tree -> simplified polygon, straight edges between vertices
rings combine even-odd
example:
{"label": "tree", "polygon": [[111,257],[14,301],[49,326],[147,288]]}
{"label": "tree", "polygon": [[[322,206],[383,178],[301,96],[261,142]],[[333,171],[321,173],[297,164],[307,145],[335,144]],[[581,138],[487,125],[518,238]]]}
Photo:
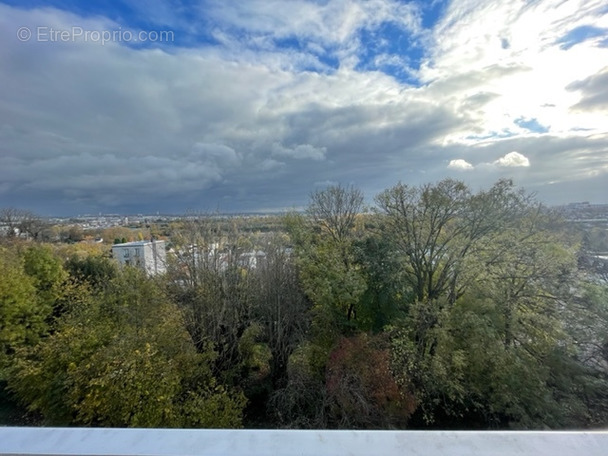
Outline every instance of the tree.
{"label": "tree", "polygon": [[345,324],[339,320],[345,319],[347,323],[356,319],[357,303],[365,287],[361,273],[355,262],[353,243],[356,238],[355,229],[356,219],[362,209],[363,197],[361,191],[353,187],[332,186],[312,193],[307,211],[308,219],[295,215],[290,216],[286,220],[288,231],[295,245],[302,284],[305,292],[315,305],[318,312],[338,324]]}
{"label": "tree", "polygon": [[84,231],[80,225],[75,224],[63,229],[61,233],[61,239],[63,242],[74,243],[82,241],[84,238]]}
{"label": "tree", "polygon": [[19,233],[18,227],[20,220],[20,210],[13,208],[2,208],[0,211],[0,225],[2,225],[3,233],[6,237],[11,238],[16,237]]}
{"label": "tree", "polygon": [[24,408],[18,408],[15,399],[6,388],[6,381],[20,351],[34,347],[42,341],[53,329],[53,313],[58,308],[66,292],[64,288],[64,272],[59,261],[48,246],[28,243],[26,248],[18,241],[6,247],[0,247],[0,321],[0,395],[3,399],[0,409],[8,410],[13,416],[14,424],[32,423]]}
{"label": "tree", "polygon": [[[454,270],[454,264],[464,246],[458,245],[465,229],[461,216],[469,196],[469,191],[463,183],[446,179],[436,186],[426,185],[419,188],[413,188],[400,184],[382,193],[376,198],[379,208],[386,216],[386,228],[394,237],[395,244],[407,261],[409,280],[417,300],[421,302],[426,300],[433,301],[449,289],[450,275]],[[457,251],[450,249],[454,244]]]}
{"label": "tree", "polygon": [[48,240],[48,223],[32,212],[28,211],[21,211],[20,216],[20,220],[18,226],[19,232],[25,234],[29,238],[38,241]]}
{"label": "tree", "polygon": [[307,215],[289,214],[284,220],[294,248],[295,260],[302,290],[311,303],[311,327],[309,339],[301,342],[289,356],[287,364],[287,383],[272,395],[271,402],[274,414],[283,425],[309,427],[322,427],[327,426],[325,372],[330,353],[342,335],[350,335],[357,330],[358,305],[365,288],[365,278],[355,260],[354,242],[357,238],[356,222],[362,208],[363,197],[360,191],[352,187],[335,186],[312,193]]}
{"label": "tree", "polygon": [[48,225],[42,219],[31,211],[9,207],[7,208],[0,208],[0,234],[10,239],[19,236],[26,236],[34,240],[41,240]]}
{"label": "tree", "polygon": [[328,422],[331,427],[344,428],[374,429],[401,428],[405,427],[408,419],[416,407],[415,398],[397,384],[390,367],[390,353],[382,336],[370,337],[363,333],[349,338],[342,338],[331,353],[328,361],[326,382],[328,410]]}
{"label": "tree", "polygon": [[52,309],[48,302],[39,299],[36,288],[34,278],[28,275],[24,270],[22,259],[17,256],[14,251],[0,247],[0,296],[0,378],[4,378],[3,369],[9,362],[17,348],[26,345],[35,345],[48,332],[48,322]]}
{"label": "tree", "polygon": [[341,245],[351,236],[351,232],[355,225],[356,218],[362,211],[364,199],[362,192],[353,186],[345,187],[341,185],[330,186],[325,189],[312,192],[310,196],[310,202],[307,209],[307,213],[322,230],[330,235],[334,242]]}
{"label": "tree", "polygon": [[[348,426],[372,427],[390,415],[377,406],[369,378],[383,378],[375,369],[382,365],[382,349],[362,343],[361,329],[390,337],[390,370],[401,394],[411,398],[410,405],[417,407],[409,422],[416,426],[492,428],[565,428],[606,423],[606,320],[597,289],[577,298],[580,278],[576,275],[577,240],[556,216],[506,179],[474,194],[461,182],[448,180],[415,188],[401,184],[380,194],[375,219],[366,221],[367,231],[358,233],[353,224],[347,236],[336,236],[321,217],[292,215],[288,219],[303,288],[314,307],[310,336],[288,357],[288,383],[270,398],[282,425],[307,427]],[[347,303],[354,303],[354,317],[348,319]],[[365,364],[372,357],[377,364]]]}
{"label": "tree", "polygon": [[370,331],[374,333],[382,332],[387,326],[404,317],[412,301],[410,287],[403,266],[402,259],[394,249],[393,240],[389,235],[372,226],[369,231],[363,239],[356,241],[354,247],[356,262],[360,267],[365,278],[366,288],[359,301],[357,320],[357,326],[364,331]]}
{"label": "tree", "polygon": [[475,284],[477,292],[500,305],[502,316],[502,323],[503,344],[508,348],[517,343],[526,344],[534,334],[547,340],[563,339],[563,335],[554,332],[560,324],[560,314],[565,305],[564,299],[570,299],[570,288],[575,278],[577,245],[574,240],[556,230],[559,220],[538,208],[530,208],[527,214],[519,218],[517,226],[505,230],[493,238],[493,246],[478,258],[484,267],[485,273],[479,275]]}
{"label": "tree", "polygon": [[400,184],[379,194],[376,199],[380,213],[383,217],[384,228],[394,240],[395,245],[407,264],[406,273],[415,298],[419,302],[436,300],[441,296],[446,296],[451,304],[463,293],[465,286],[471,281],[462,276],[467,257],[476,255],[476,249],[483,248],[492,236],[499,233],[525,211],[530,203],[530,198],[514,188],[511,181],[501,180],[488,191],[473,195],[463,182],[447,179],[435,185],[428,184],[418,187],[412,187]]}
{"label": "tree", "polygon": [[89,284],[93,290],[101,290],[119,273],[115,262],[104,256],[97,254],[89,254],[83,258],[73,255],[65,262],[65,267],[69,274],[77,283],[84,284]]}
{"label": "tree", "polygon": [[[395,324],[392,337],[393,366],[401,385],[410,385],[420,405],[414,419],[418,425],[437,423],[444,426],[458,425],[464,420],[472,426],[518,427],[531,428],[548,426],[565,427],[584,421],[590,409],[581,399],[581,391],[596,394],[593,377],[573,356],[573,338],[567,327],[575,275],[577,245],[560,226],[559,220],[509,183],[502,180],[488,191],[472,194],[457,182],[445,181],[434,187],[425,186],[416,190],[399,187],[381,196],[387,231],[396,236],[396,254],[402,258],[412,296],[405,319]],[[562,372],[571,372],[576,380],[568,380]]]}
{"label": "tree", "polygon": [[92,295],[80,305],[73,306],[61,319],[55,332],[35,347],[20,350],[10,371],[9,386],[30,410],[41,413],[48,424],[155,427],[236,427],[240,425],[244,399],[242,395],[221,385],[212,374],[213,350],[197,351],[184,328],[178,310],[167,301],[155,283],[134,268],[125,268],[102,294]]}
{"label": "tree", "polygon": [[254,306],[252,310],[252,318],[264,328],[265,338],[272,354],[272,377],[275,384],[281,383],[285,377],[289,356],[304,339],[310,327],[310,305],[299,285],[297,271],[294,259],[288,249],[288,241],[284,235],[276,235],[269,237],[263,247],[266,255],[264,261],[255,268],[251,273],[254,277]]}
{"label": "tree", "polygon": [[169,264],[170,293],[184,315],[186,326],[196,346],[203,350],[210,342],[217,353],[215,374],[222,373],[227,381],[239,382],[235,377],[239,372],[241,360],[238,351],[238,340],[252,323],[251,312],[254,300],[252,293],[254,279],[251,273],[251,265],[243,261],[241,256],[248,241],[238,232],[236,225],[228,232],[222,229],[218,221],[212,217],[205,215],[192,215],[185,218],[175,230],[173,238],[176,254],[173,262]]}
{"label": "tree", "polygon": [[411,296],[410,304],[419,303],[415,310],[417,330],[415,336],[422,354],[429,347],[432,353],[434,342],[425,336],[427,332],[437,325],[439,316],[445,306],[451,307],[483,270],[479,255],[492,246],[493,239],[515,223],[533,206],[530,197],[515,189],[511,181],[500,181],[489,190],[473,195],[462,182],[446,179],[435,185],[426,185],[415,187],[399,184],[377,196],[378,210],[383,222],[382,232],[392,240],[394,247],[393,254],[401,259],[407,285],[401,294]]}
{"label": "tree", "polygon": [[320,345],[315,341],[303,341],[291,354],[288,359],[286,384],[281,388],[276,389],[271,396],[269,402],[269,409],[280,427],[299,428],[313,428],[322,429],[328,427],[327,404],[327,390],[325,384],[324,371],[328,358],[328,350]]}
{"label": "tree", "polygon": [[42,244],[31,246],[26,248],[23,254],[24,266],[24,270],[29,276],[33,278],[35,286],[42,301],[53,307],[61,297],[63,292],[63,284],[68,275],[63,268],[62,262],[54,253],[50,246]]}

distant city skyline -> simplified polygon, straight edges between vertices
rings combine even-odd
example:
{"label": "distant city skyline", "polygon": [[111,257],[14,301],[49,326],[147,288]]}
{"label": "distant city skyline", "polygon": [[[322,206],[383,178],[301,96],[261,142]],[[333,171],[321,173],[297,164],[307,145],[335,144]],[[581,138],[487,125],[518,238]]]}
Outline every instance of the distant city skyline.
{"label": "distant city skyline", "polygon": [[548,205],[585,201],[604,204],[608,198],[608,9],[604,0],[506,2],[498,0],[335,0],[251,1],[183,0],[85,2],[74,0],[0,0],[0,207],[20,207],[48,217],[100,212],[117,214],[208,212],[275,212],[305,207],[311,191],[336,183],[360,187],[370,204],[376,194],[400,181],[413,185],[436,182],[447,177],[463,180],[475,192],[506,176]]}
{"label": "distant city skyline", "polygon": [[[143,219],[165,218],[178,219],[191,216],[232,217],[265,217],[280,216],[294,211],[301,212],[306,212],[306,207],[278,210],[266,212],[258,211],[229,211],[225,212],[205,211],[163,212],[158,211],[147,213],[105,213],[101,212],[94,214],[90,213],[74,214],[69,213],[63,214],[33,214],[52,219],[61,219],[65,220],[70,219],[88,219],[111,218],[125,220],[129,223]],[[587,207],[591,209],[604,209],[608,210],[608,199],[606,202],[594,203],[587,201],[576,201],[545,206],[551,209],[581,209]]]}

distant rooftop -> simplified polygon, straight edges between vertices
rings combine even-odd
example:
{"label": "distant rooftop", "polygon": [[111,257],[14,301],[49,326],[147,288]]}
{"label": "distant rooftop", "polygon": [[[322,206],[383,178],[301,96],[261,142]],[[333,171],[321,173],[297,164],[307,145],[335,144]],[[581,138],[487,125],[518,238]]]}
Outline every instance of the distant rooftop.
{"label": "distant rooftop", "polygon": [[164,240],[153,240],[155,241],[147,240],[144,240],[140,241],[135,241],[124,243],[115,244],[111,247],[127,247],[144,246],[152,243],[153,242],[159,243],[160,242],[164,242]]}

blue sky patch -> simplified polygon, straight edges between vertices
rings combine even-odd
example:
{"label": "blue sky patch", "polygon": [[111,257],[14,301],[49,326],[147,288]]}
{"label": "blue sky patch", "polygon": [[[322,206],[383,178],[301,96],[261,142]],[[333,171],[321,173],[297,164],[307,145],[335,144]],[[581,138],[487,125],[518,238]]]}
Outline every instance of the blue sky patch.
{"label": "blue sky patch", "polygon": [[[163,42],[153,41],[124,40],[123,44],[133,48],[161,47],[167,50],[173,47],[222,46],[221,42],[214,35],[218,28],[236,41],[256,51],[275,51],[293,50],[299,53],[313,55],[320,65],[308,65],[301,70],[325,72],[339,68],[340,62],[334,49],[328,49],[325,45],[322,52],[311,51],[307,45],[309,41],[295,35],[281,38],[256,36],[263,39],[257,45],[245,31],[233,26],[226,29],[211,16],[205,16],[205,3],[186,0],[171,0],[167,2],[152,2],[148,4],[126,0],[103,0],[95,1],[69,0],[3,0],[4,3],[24,9],[43,7],[52,7],[84,17],[104,17],[116,23],[124,30],[162,32],[172,32],[172,40]],[[419,86],[415,75],[425,55],[423,48],[406,28],[394,22],[384,22],[377,28],[360,30],[358,38],[361,44],[358,53],[359,63],[355,69],[362,71],[380,71],[393,77],[400,82]],[[422,26],[429,29],[439,20],[449,4],[449,0],[436,0],[419,4]],[[263,48],[265,39],[274,49]]]}
{"label": "blue sky patch", "polygon": [[43,7],[52,7],[77,14],[83,17],[103,16],[122,24],[128,24],[133,26],[138,22],[147,22],[137,16],[131,7],[125,2],[118,0],[113,1],[109,0],[93,1],[65,0],[3,0],[3,3],[21,8],[28,9]]}
{"label": "blue sky patch", "polygon": [[[608,29],[591,26],[580,26],[570,31],[560,39],[558,41],[562,49],[567,50],[578,44],[590,39],[605,36],[608,40]],[[602,43],[607,42],[604,39]]]}
{"label": "blue sky patch", "polygon": [[422,26],[425,28],[432,28],[443,15],[449,3],[449,0],[434,0],[427,3],[423,4],[422,11]]}
{"label": "blue sky patch", "polygon": [[75,14],[84,18],[103,17],[117,23],[124,30],[142,31],[156,33],[171,33],[172,39],[163,42],[150,40],[143,41],[131,40],[124,40],[123,44],[133,48],[165,47],[176,46],[191,47],[199,45],[216,45],[220,43],[212,36],[213,24],[206,18],[201,18],[196,2],[174,0],[167,4],[162,3],[163,9],[159,10],[153,7],[160,7],[161,3],[148,4],[118,0],[103,0],[93,1],[71,0],[2,0],[3,3],[24,9],[45,8],[53,8]]}
{"label": "blue sky patch", "polygon": [[535,133],[545,133],[549,131],[549,128],[540,124],[536,118],[528,119],[522,118],[518,118],[513,122],[520,127],[528,130]]}

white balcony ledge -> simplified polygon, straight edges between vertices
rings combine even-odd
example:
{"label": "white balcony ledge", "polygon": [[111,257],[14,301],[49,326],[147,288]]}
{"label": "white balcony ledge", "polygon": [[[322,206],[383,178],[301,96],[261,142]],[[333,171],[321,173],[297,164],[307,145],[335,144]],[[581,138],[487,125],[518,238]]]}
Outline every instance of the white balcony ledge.
{"label": "white balcony ledge", "polygon": [[373,455],[388,456],[422,455],[427,456],[472,456],[481,455],[504,456],[524,455],[579,456],[604,456],[608,454],[608,432],[533,432],[475,431],[302,431],[280,430],[184,430],[155,429],[59,428],[32,428],[0,427],[0,455],[63,455],[102,456],[116,455],[193,456],[268,456],[272,455],[299,456],[332,456],[336,455],[365,456]]}

